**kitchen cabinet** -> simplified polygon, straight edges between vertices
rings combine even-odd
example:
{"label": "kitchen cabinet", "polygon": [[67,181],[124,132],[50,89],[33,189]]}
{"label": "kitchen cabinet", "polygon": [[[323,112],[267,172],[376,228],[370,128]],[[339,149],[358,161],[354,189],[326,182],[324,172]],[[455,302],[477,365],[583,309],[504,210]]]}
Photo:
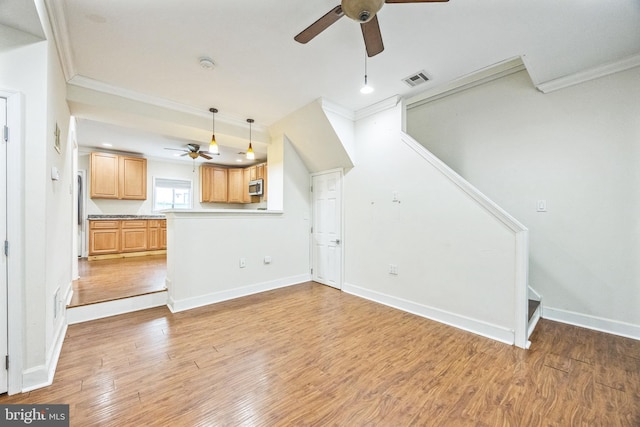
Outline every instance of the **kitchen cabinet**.
{"label": "kitchen cabinet", "polygon": [[147,220],[121,220],[121,236],[120,241],[121,243],[120,252],[141,252],[147,250]]}
{"label": "kitchen cabinet", "polygon": [[161,227],[160,223],[165,221],[157,220],[147,220],[147,250],[159,250],[161,247]]}
{"label": "kitchen cabinet", "polygon": [[166,220],[162,220],[161,222],[160,235],[160,249],[163,250],[167,249],[167,237]]}
{"label": "kitchen cabinet", "polygon": [[99,152],[92,152],[90,155],[90,171],[91,183],[90,194],[91,198],[119,199],[134,200],[146,200],[147,196],[147,166],[146,159]]}
{"label": "kitchen cabinet", "polygon": [[166,249],[166,219],[125,219],[119,220],[115,220],[89,220],[89,256],[93,257],[101,255],[108,255],[128,253],[153,251]]}
{"label": "kitchen cabinet", "polygon": [[244,184],[244,174],[242,168],[235,168],[231,169],[228,169],[228,194],[227,203],[244,203],[244,193],[248,193],[248,184],[246,187]]}
{"label": "kitchen cabinet", "polygon": [[96,255],[111,254],[119,252],[120,248],[120,221],[116,220],[112,221],[89,221],[89,255]]}
{"label": "kitchen cabinet", "polygon": [[[234,203],[258,203],[266,200],[267,170],[267,164],[265,163],[245,168],[224,168],[207,165],[200,166],[200,186],[201,202]],[[249,182],[256,179],[263,179],[263,196],[250,196],[248,192]]]}
{"label": "kitchen cabinet", "polygon": [[210,202],[227,203],[228,187],[228,169],[213,166],[203,165],[200,168],[200,182],[201,202]]}
{"label": "kitchen cabinet", "polygon": [[243,203],[251,203],[251,197],[248,190],[249,186],[249,182],[251,181],[251,172],[250,168],[244,168],[243,171]]}

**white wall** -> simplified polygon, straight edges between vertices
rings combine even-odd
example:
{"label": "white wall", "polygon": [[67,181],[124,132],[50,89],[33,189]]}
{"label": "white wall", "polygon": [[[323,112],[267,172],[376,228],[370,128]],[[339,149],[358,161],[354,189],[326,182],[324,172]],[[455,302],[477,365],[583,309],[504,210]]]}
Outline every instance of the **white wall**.
{"label": "white wall", "polygon": [[[356,166],[345,175],[345,290],[507,342],[514,342],[515,314],[516,249],[514,233],[401,141],[402,106],[391,108],[356,122]],[[397,265],[398,275],[389,275],[389,264]]]}
{"label": "white wall", "polygon": [[[509,211],[529,228],[531,242],[530,283],[543,297],[546,316],[633,336],[640,337],[640,116],[640,67],[543,95],[533,87],[525,71],[434,101],[407,111],[407,131],[460,174]],[[536,200],[546,200],[548,212],[536,212]]]}
{"label": "white wall", "polygon": [[[269,152],[280,150],[282,159],[283,205],[281,213],[224,211],[179,212],[167,213],[167,282],[171,310],[178,311],[266,290],[310,280],[309,247],[310,213],[309,173],[304,164],[289,142],[283,138],[272,142]],[[246,259],[246,268],[239,268],[240,257]],[[264,256],[271,256],[271,264],[264,264]]]}
{"label": "white wall", "polygon": [[[17,91],[23,94],[25,107],[23,119],[25,136],[23,156],[24,186],[23,202],[24,208],[23,252],[15,255],[21,256],[24,282],[18,285],[22,287],[25,300],[23,323],[22,363],[23,367],[23,388],[48,382],[52,376],[65,328],[64,299],[71,286],[72,210],[72,185],[73,181],[72,148],[67,145],[69,113],[65,100],[65,83],[54,45],[46,40],[15,47],[0,53],[0,87],[10,91]],[[61,153],[54,150],[54,131],[56,122],[60,128]],[[42,21],[46,15],[43,3],[39,1],[35,3]],[[60,180],[52,181],[49,176],[53,167],[57,168],[60,174]],[[48,23],[43,22],[45,33],[50,39],[51,33]],[[59,288],[58,300],[54,302],[54,293]]]}

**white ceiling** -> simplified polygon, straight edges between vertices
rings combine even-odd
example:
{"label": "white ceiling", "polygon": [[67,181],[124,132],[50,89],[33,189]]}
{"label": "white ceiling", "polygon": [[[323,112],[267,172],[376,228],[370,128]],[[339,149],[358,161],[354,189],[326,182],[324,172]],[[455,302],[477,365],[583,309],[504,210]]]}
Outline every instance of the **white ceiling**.
{"label": "white ceiling", "polygon": [[[377,13],[386,50],[368,61],[368,77],[376,92],[369,95],[360,94],[364,71],[364,45],[358,24],[345,16],[305,46],[294,41],[295,35],[339,3],[335,0],[109,0],[47,0],[67,77],[72,82],[88,79],[155,99],[162,99],[198,110],[206,117],[210,106],[218,107],[220,118],[241,123],[248,117],[255,118],[256,126],[267,127],[321,96],[353,112],[395,95],[412,95],[512,57],[523,56],[534,83],[541,83],[640,53],[640,2],[636,0],[597,1],[591,0],[547,0],[525,1],[501,0],[451,0],[446,3],[387,4]],[[409,88],[402,79],[423,69],[432,81],[413,89]],[[210,57],[217,66],[211,70],[202,69],[197,61],[203,56]],[[71,111],[81,117],[83,111]]]}

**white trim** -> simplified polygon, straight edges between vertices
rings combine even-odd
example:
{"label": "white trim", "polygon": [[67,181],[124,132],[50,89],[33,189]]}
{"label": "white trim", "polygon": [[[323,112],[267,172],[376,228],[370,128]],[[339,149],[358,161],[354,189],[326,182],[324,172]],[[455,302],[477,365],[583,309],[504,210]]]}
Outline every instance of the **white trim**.
{"label": "white trim", "polygon": [[46,4],[47,13],[57,49],[59,59],[65,76],[65,80],[68,81],[76,74],[71,52],[72,52],[69,36],[68,26],[65,18],[63,2],[57,1],[47,1]]}
{"label": "white trim", "polygon": [[585,82],[640,66],[640,53],[617,61],[602,65],[573,74],[545,82],[537,85],[537,89],[543,93],[548,93],[562,89]]}
{"label": "white trim", "polygon": [[593,330],[634,339],[640,340],[640,326],[610,319],[603,318],[556,308],[543,306],[542,317],[545,319],[561,322]]}
{"label": "white trim", "polygon": [[142,310],[166,305],[167,301],[167,291],[165,291],[131,297],[110,301],[81,306],[67,308],[67,321],[70,325],[84,322]]}
{"label": "white trim", "polygon": [[169,295],[167,305],[171,312],[174,313],[192,309],[259,293],[310,281],[311,279],[310,274],[300,275],[274,280],[222,291],[215,292],[199,296],[179,300],[175,300]]}
{"label": "white trim", "polygon": [[355,111],[355,122],[365,118],[386,110],[396,107],[401,101],[401,97],[397,95],[388,98],[381,101],[359,110]]}
{"label": "white trim", "polygon": [[407,99],[406,100],[406,108],[411,109],[425,104],[454,94],[486,83],[500,78],[526,69],[525,65],[521,57],[516,57],[498,63],[474,72],[442,85],[428,90]]}
{"label": "white trim", "polygon": [[542,301],[542,295],[540,294],[534,289],[530,286],[528,288],[528,299],[534,299],[532,300]]}
{"label": "white trim", "polygon": [[406,133],[401,131],[400,138],[407,146],[415,151],[419,155],[473,199],[511,230],[515,232],[527,231],[528,229],[522,224],[498,205],[486,196],[438,158],[431,153],[427,149]]}
{"label": "white trim", "polygon": [[22,94],[18,92],[0,90],[0,96],[7,98],[7,124],[9,128],[9,143],[7,149],[7,177],[15,184],[10,186],[7,191],[7,222],[9,226],[7,232],[7,239],[10,243],[10,254],[7,261],[8,277],[7,287],[8,297],[8,350],[10,358],[8,377],[8,394],[14,394],[22,391],[23,381],[22,373],[23,365],[23,348],[24,334],[23,311],[24,301],[23,297],[24,265],[23,246],[24,227],[23,200],[24,189],[23,168],[23,156],[24,138],[23,117],[24,99]]}
{"label": "white trim", "polygon": [[[77,74],[68,81],[68,85],[99,92],[105,94],[117,96],[126,99],[174,111],[191,115],[202,118],[206,118],[210,123],[211,119],[211,112],[200,109],[158,97],[148,95],[106,83]],[[249,129],[245,119],[238,117],[217,113],[215,120],[218,125],[223,123],[244,129]],[[255,123],[252,126],[254,134],[254,138],[253,142],[269,143],[269,138],[268,127]]]}
{"label": "white trim", "polygon": [[542,306],[541,305],[536,308],[536,309],[533,316],[530,321],[529,324],[527,332],[527,337],[530,337],[534,330],[537,324],[541,317]]}
{"label": "white trim", "polygon": [[498,220],[514,233],[515,243],[515,261],[514,298],[514,313],[515,345],[522,348],[527,348],[528,314],[528,290],[529,242],[528,229],[513,217],[430,152],[406,133],[401,131],[399,136],[403,142],[470,197],[482,207],[491,215]]}
{"label": "white trim", "polygon": [[355,121],[355,113],[347,108],[340,105],[327,100],[321,97],[319,100],[321,106],[324,111],[336,114],[351,121]]}
{"label": "white trim", "polygon": [[366,289],[353,284],[345,283],[343,287],[344,292],[413,314],[455,327],[484,337],[508,344],[513,345],[515,341],[515,336],[514,331],[506,328],[460,315],[393,296]]}
{"label": "white trim", "polygon": [[61,322],[55,337],[55,343],[51,348],[48,355],[46,364],[34,367],[24,371],[22,382],[23,386],[22,391],[23,393],[51,385],[53,381],[57,365],[66,333],[67,329],[67,323]]}

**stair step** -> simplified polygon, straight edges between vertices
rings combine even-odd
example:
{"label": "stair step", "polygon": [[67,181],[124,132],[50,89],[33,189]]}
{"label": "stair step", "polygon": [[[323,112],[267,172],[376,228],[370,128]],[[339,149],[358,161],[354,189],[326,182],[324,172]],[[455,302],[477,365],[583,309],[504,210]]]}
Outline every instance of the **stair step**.
{"label": "stair step", "polygon": [[528,317],[529,321],[531,321],[537,308],[540,306],[540,301],[528,299]]}

